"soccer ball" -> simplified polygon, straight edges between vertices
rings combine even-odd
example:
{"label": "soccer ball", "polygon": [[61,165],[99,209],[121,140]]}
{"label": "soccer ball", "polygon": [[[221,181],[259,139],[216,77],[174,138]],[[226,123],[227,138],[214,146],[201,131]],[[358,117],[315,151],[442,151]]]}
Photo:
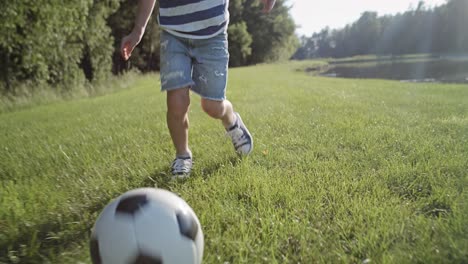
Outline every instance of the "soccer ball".
{"label": "soccer ball", "polygon": [[142,188],[126,192],[107,205],[101,213],[92,230],[90,245],[90,253],[93,264],[200,264],[202,260],[204,241],[200,223],[192,208],[182,199],[173,193],[162,189]]}

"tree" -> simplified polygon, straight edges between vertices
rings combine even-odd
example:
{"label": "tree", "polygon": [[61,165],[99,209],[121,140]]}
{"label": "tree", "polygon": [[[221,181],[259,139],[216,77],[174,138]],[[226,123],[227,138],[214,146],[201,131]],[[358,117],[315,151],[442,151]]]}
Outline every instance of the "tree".
{"label": "tree", "polygon": [[446,11],[444,15],[443,21],[446,22],[446,26],[442,36],[449,46],[451,52],[468,52],[468,27],[467,29],[468,21],[468,0],[449,0],[446,6]]}
{"label": "tree", "polygon": [[252,37],[248,32],[246,23],[243,21],[236,24],[231,24],[228,29],[228,33],[229,39],[230,66],[238,66],[245,65],[247,61],[248,56],[250,56],[252,51],[251,47],[252,41]]}
{"label": "tree", "polygon": [[299,60],[307,59],[308,58],[312,58],[316,56],[317,46],[317,45],[313,38],[308,38],[304,36],[301,36],[299,40],[300,46],[297,50],[292,57],[292,59]]}
{"label": "tree", "polygon": [[[154,16],[150,21],[144,37],[133,53],[130,62],[124,62],[120,55],[120,40],[132,30],[138,4],[132,0],[114,0],[100,1],[94,0],[72,1],[44,0],[28,0],[14,1],[0,0],[2,7],[0,17],[0,91],[14,93],[14,87],[21,83],[31,83],[30,87],[39,87],[35,84],[46,84],[60,92],[106,79],[112,72],[116,74],[121,73],[132,65],[144,72],[159,70],[159,58],[160,52],[159,35],[160,29]],[[261,14],[260,2],[256,0],[231,0],[229,9],[231,17],[228,30],[230,43],[231,65],[236,66],[290,58],[298,46],[297,38],[294,34],[295,26],[284,0],[278,0],[275,8],[272,13],[267,15]]]}
{"label": "tree", "polygon": [[[295,29],[295,25],[289,13],[290,8],[286,6],[284,0],[278,0],[274,8],[270,14],[262,14],[261,11],[260,1],[256,0],[234,0],[230,2],[230,27],[237,27],[238,23],[245,23],[248,32],[252,39],[251,46],[251,54],[244,60],[248,64],[252,64],[271,61],[289,59],[296,50],[298,46],[298,40],[294,33]],[[230,45],[239,46],[230,41]]]}
{"label": "tree", "polygon": [[0,20],[2,37],[0,41],[0,52],[2,59],[0,63],[3,88],[13,93],[15,84],[21,82],[46,83],[51,85],[61,92],[86,83],[86,76],[91,81],[106,78],[110,62],[107,58],[112,52],[112,47],[107,45],[112,38],[108,27],[105,22],[106,16],[114,11],[118,5],[118,0],[110,0],[105,2],[88,0],[75,2],[71,1],[66,2],[55,0],[39,0],[9,1],[3,0]]}
{"label": "tree", "polygon": [[[124,61],[121,57],[120,52],[120,42],[123,37],[130,33],[133,28],[137,10],[137,3],[133,0],[125,0],[122,1],[118,10],[107,19],[112,31],[113,38],[114,36],[112,62],[113,62],[112,70],[114,74],[120,74],[132,66],[143,72],[154,71],[159,70],[159,55],[160,53],[159,34],[160,29],[154,14],[149,21],[143,38],[133,52],[129,62]],[[158,2],[157,2],[153,12],[156,13],[158,9]]]}
{"label": "tree", "polygon": [[468,22],[468,0],[449,0],[447,4],[431,9],[426,7],[423,1],[420,1],[416,8],[391,16],[387,15],[380,17],[374,12],[364,12],[358,20],[342,29],[331,30],[326,28],[319,32],[313,34],[308,40],[302,40],[300,51],[304,54],[303,50],[310,49],[310,43],[315,43],[315,51],[306,58],[317,57],[342,57],[366,54],[391,54],[396,55],[412,53],[457,53],[468,52],[468,30],[466,26]]}

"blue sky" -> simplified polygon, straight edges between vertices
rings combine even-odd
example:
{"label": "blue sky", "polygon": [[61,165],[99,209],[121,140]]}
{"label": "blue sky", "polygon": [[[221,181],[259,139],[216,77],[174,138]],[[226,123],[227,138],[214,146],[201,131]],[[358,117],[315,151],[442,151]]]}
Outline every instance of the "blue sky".
{"label": "blue sky", "polygon": [[[317,32],[328,25],[331,28],[341,28],[348,24],[357,20],[364,11],[376,11],[379,15],[390,14],[407,11],[411,7],[416,7],[420,0],[324,0],[288,0],[287,4],[292,6],[291,13],[295,21],[300,27],[297,31],[298,34],[310,36],[313,32]],[[425,0],[426,6],[432,6],[444,4],[447,0]]]}

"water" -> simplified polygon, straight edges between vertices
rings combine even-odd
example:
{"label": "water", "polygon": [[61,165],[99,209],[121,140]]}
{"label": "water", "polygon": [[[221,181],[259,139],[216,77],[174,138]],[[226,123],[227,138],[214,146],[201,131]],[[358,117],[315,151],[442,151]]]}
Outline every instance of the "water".
{"label": "water", "polygon": [[372,60],[350,61],[336,61],[330,63],[331,68],[321,74],[323,76],[349,78],[367,78],[386,79],[416,82],[433,82],[456,83],[468,83],[468,57],[437,58],[431,57],[425,58]]}

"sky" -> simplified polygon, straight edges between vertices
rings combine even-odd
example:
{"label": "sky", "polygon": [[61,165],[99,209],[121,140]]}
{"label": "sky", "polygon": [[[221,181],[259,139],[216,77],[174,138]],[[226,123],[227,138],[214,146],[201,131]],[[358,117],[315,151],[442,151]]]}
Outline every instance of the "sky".
{"label": "sky", "polygon": [[[324,0],[288,0],[287,4],[292,6],[291,14],[295,22],[299,27],[296,32],[301,35],[311,36],[314,32],[318,32],[327,26],[333,29],[338,28],[342,28],[346,25],[356,21],[364,11],[377,11],[379,16],[387,14],[394,14],[408,10],[411,7],[417,7],[419,0]],[[426,5],[431,7],[444,4],[447,0],[425,0]]]}

